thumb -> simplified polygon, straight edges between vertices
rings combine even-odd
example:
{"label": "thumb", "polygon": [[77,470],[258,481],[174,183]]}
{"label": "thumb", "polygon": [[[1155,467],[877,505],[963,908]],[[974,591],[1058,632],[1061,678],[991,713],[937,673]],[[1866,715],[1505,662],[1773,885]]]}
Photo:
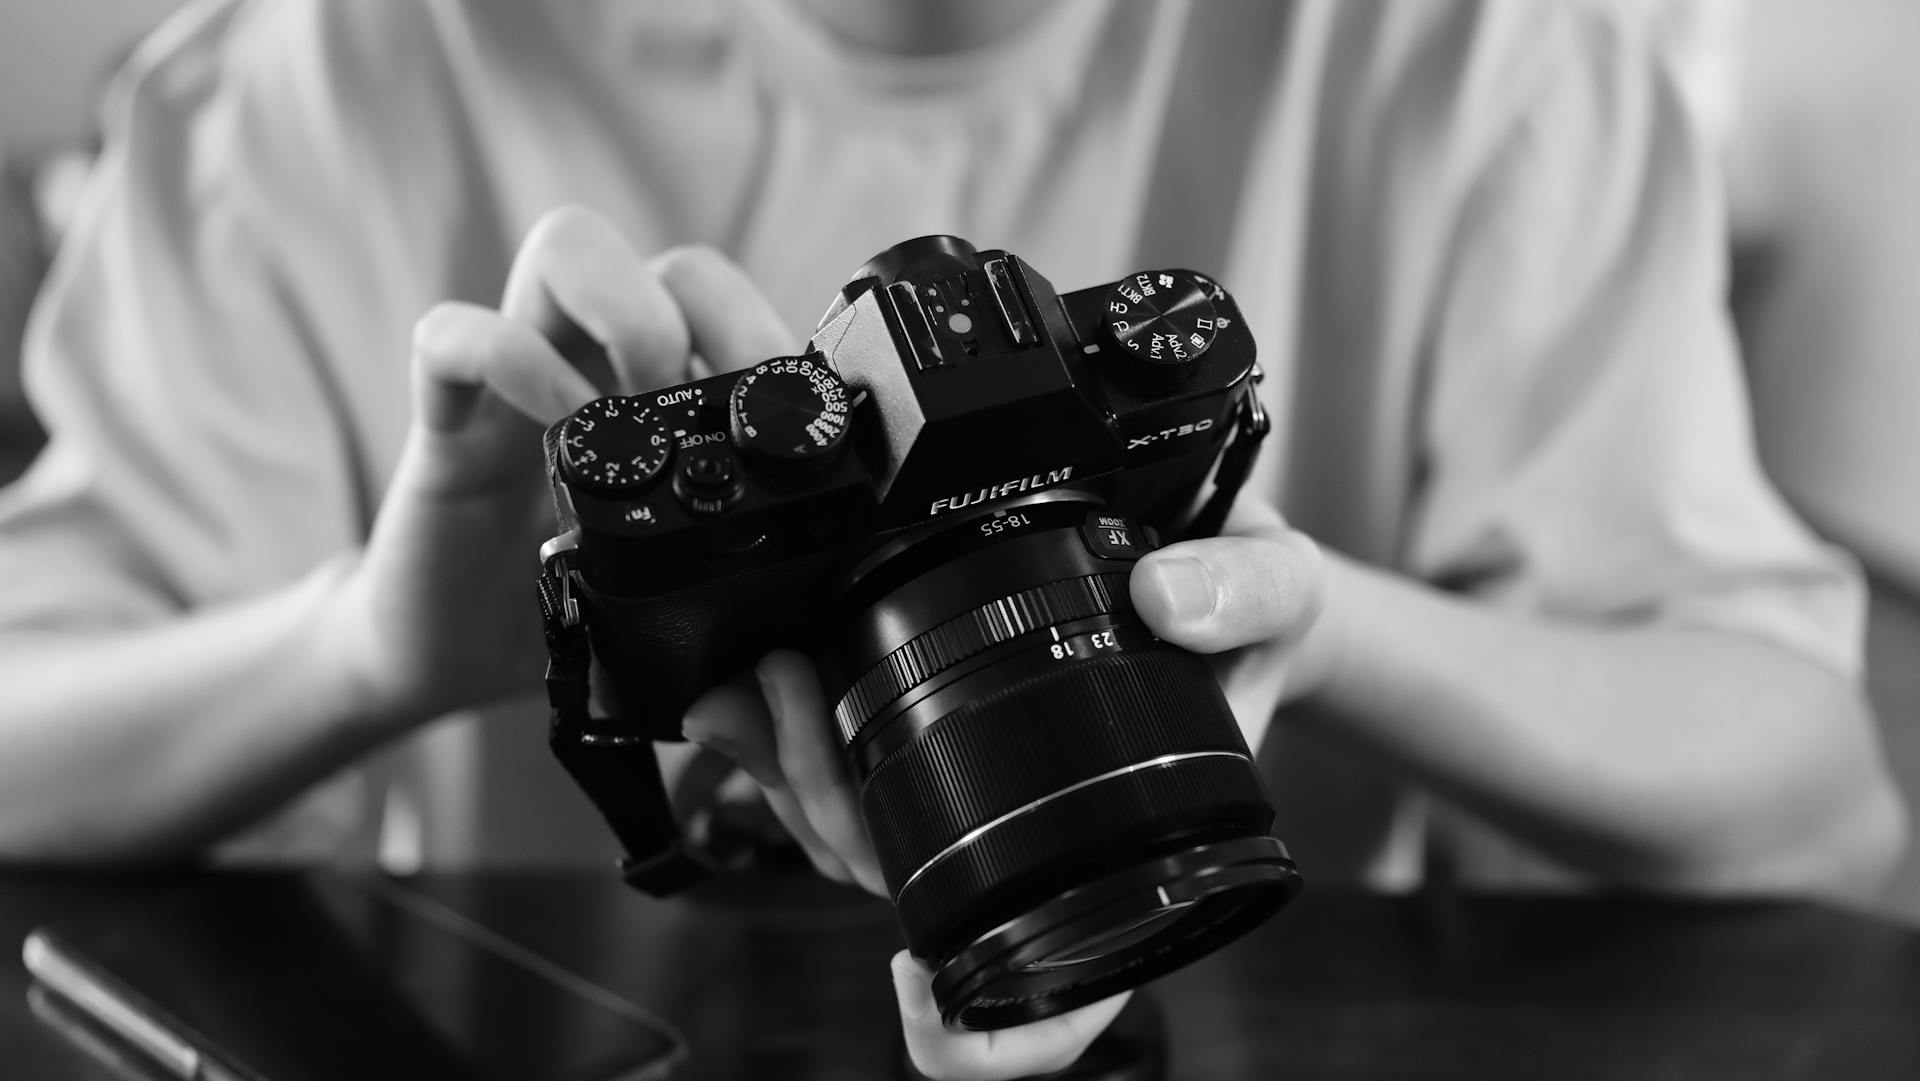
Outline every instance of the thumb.
{"label": "thumb", "polygon": [[1131,991],[1033,1023],[992,1031],[950,1030],[943,1025],[931,985],[932,973],[905,950],[894,955],[891,966],[906,1047],[913,1065],[924,1077],[954,1081],[990,1081],[1052,1074],[1072,1064],[1115,1019],[1130,998]]}
{"label": "thumb", "polygon": [[1304,534],[1282,527],[1276,532],[1250,536],[1225,536],[1176,543],[1143,558],[1131,573],[1130,592],[1136,609],[1152,631],[1172,643],[1200,653],[1216,653],[1261,642],[1299,639],[1318,617],[1324,597],[1325,559],[1318,545]]}

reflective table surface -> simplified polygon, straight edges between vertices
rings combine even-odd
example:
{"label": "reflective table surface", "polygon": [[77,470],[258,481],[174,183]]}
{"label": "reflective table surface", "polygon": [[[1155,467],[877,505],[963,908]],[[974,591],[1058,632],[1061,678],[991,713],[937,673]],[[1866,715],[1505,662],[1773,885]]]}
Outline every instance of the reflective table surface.
{"label": "reflective table surface", "polygon": [[[1145,1007],[1165,1036],[1166,1076],[1182,1079],[1690,1079],[1920,1079],[1920,931],[1840,909],[1794,902],[1682,902],[1630,898],[1452,894],[1388,897],[1317,889],[1311,884],[1291,906],[1246,939],[1152,985]],[[608,876],[564,872],[421,875],[392,883],[670,1021],[688,1041],[687,1078],[898,1078],[898,1042],[887,960],[901,941],[887,904],[807,876],[766,874],[721,878],[669,903],[641,897]],[[0,933],[9,943],[0,977],[0,1076],[12,1081],[123,1081],[129,1074],[34,1010],[18,945],[35,925],[75,917],[137,920],[144,899],[181,886],[179,878],[0,873]],[[567,1018],[525,1017],[533,1034],[563,1039]],[[197,877],[195,887],[239,888],[251,875]]]}

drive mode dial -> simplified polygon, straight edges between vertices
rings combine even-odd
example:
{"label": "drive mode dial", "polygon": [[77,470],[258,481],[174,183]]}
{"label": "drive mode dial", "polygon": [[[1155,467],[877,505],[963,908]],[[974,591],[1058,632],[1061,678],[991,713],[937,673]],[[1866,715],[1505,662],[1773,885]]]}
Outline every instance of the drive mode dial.
{"label": "drive mode dial", "polygon": [[830,464],[843,444],[849,422],[849,397],[846,386],[819,355],[777,358],[761,363],[740,377],[730,396],[731,435],[735,445],[755,463],[779,470],[802,471]]}
{"label": "drive mode dial", "polygon": [[1211,288],[1180,271],[1147,271],[1121,279],[1109,290],[1103,316],[1110,338],[1139,364],[1136,369],[1145,373],[1178,378],[1213,344],[1219,328],[1219,319],[1210,296]]}
{"label": "drive mode dial", "polygon": [[604,397],[588,404],[568,418],[560,433],[560,457],[565,474],[574,484],[604,494],[617,496],[635,493],[651,484],[665,468],[674,448],[668,421],[650,405],[631,397]]}

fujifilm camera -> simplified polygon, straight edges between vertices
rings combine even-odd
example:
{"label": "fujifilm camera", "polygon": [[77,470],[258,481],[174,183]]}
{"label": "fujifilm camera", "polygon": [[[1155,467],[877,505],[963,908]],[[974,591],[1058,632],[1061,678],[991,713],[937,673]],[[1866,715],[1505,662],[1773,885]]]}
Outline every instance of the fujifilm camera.
{"label": "fujifilm camera", "polygon": [[[1044,1018],[1133,987],[1234,940],[1281,908],[1300,878],[1272,828],[1273,810],[1239,728],[1205,660],[1156,638],[1134,612],[1127,580],[1135,562],[1162,541],[1217,532],[1269,425],[1258,400],[1254,341],[1232,297],[1206,274],[1154,269],[1064,294],[1016,255],[937,235],[895,245],[869,261],[840,292],[804,352],[662,390],[595,400],[548,430],[544,446],[561,532],[542,552],[554,751],[628,848],[627,879],[653,894],[683,887],[701,868],[673,822],[651,746],[681,738],[681,717],[696,698],[783,646],[817,659],[850,774],[910,951],[933,967],[936,998],[948,1024],[987,1030]],[[588,711],[588,665],[601,714]]]}

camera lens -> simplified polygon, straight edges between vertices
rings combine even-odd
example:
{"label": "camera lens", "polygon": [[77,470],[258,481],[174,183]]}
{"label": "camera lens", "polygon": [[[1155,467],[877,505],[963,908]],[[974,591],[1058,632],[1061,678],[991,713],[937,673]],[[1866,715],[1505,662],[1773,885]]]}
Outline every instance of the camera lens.
{"label": "camera lens", "polygon": [[1132,610],[1126,577],[1147,546],[1135,527],[1087,493],[1055,491],[901,536],[863,560],[846,582],[829,677],[841,691],[835,713],[860,790],[863,814],[912,952],[935,967],[934,991],[945,1021],[971,1029],[999,1028],[1052,1016],[1138,985],[1226,944],[1270,916],[1297,890],[1299,879],[1283,845],[1269,834],[1273,813],[1250,753],[1205,660],[1156,639]]}

